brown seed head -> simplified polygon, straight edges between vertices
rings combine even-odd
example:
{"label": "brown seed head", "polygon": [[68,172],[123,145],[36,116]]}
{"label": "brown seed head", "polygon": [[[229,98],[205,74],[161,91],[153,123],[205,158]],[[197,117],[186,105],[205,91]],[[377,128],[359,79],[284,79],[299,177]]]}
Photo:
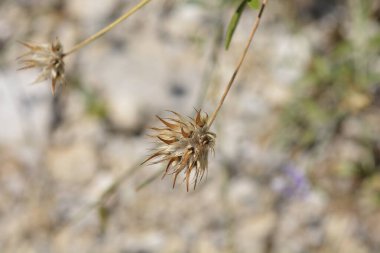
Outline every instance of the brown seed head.
{"label": "brown seed head", "polygon": [[163,119],[158,116],[156,117],[164,124],[164,128],[152,128],[156,133],[152,137],[158,139],[160,145],[156,148],[154,153],[142,163],[145,163],[151,160],[155,160],[150,164],[167,163],[163,177],[169,174],[174,174],[173,187],[174,188],[178,174],[183,171],[185,175],[183,180],[186,181],[187,191],[189,190],[189,181],[193,170],[194,180],[194,189],[195,189],[198,181],[201,181],[208,167],[208,156],[210,149],[213,153],[216,135],[209,131],[208,120],[208,114],[202,114],[201,111],[196,111],[195,118],[185,117],[175,112],[171,112],[176,116],[172,118]]}
{"label": "brown seed head", "polygon": [[19,42],[30,50],[26,53],[18,57],[19,62],[22,66],[18,69],[21,70],[33,68],[37,68],[41,70],[41,73],[33,83],[38,83],[50,79],[52,80],[52,92],[54,96],[56,85],[65,85],[64,66],[64,57],[63,46],[57,38],[53,43],[49,44],[37,44],[25,42]]}

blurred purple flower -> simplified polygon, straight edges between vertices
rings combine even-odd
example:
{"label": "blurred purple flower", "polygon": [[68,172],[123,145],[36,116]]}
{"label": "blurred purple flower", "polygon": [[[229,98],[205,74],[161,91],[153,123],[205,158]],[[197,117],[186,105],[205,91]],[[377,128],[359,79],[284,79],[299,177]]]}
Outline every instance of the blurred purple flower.
{"label": "blurred purple flower", "polygon": [[305,197],[309,193],[310,187],[309,181],[304,172],[293,164],[289,164],[282,166],[280,171],[280,175],[274,178],[272,185],[273,189],[281,194],[283,198],[289,199],[290,198],[294,198]]}

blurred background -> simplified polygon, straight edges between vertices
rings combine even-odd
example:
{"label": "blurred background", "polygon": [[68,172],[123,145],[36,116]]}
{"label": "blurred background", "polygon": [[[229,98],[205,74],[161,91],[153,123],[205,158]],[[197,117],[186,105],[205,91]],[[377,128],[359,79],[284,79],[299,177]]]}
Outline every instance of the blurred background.
{"label": "blurred background", "polygon": [[242,51],[257,12],[251,9],[244,11],[228,51],[224,51],[224,36],[227,25],[240,1],[204,0],[170,0],[154,1],[102,38],[66,59],[68,85],[55,96],[51,95],[49,82],[31,85],[38,73],[33,70],[18,72],[16,60],[25,50],[17,41],[50,42],[58,35],[66,49],[103,27],[138,2],[125,0],[0,0],[0,253],[86,252],[113,253],[195,252],[260,253],[378,253],[380,247],[380,2],[368,0],[309,0],[269,1],[262,23],[241,71],[212,130],[217,134],[215,157],[210,158],[208,176],[195,190],[186,194],[186,185],[179,183],[173,191],[170,176],[162,180],[156,175],[163,171],[163,165],[136,167],[149,154],[153,144],[146,135],[148,126],[159,125],[154,115],[166,116],[169,109],[191,116],[196,107],[212,113]]}

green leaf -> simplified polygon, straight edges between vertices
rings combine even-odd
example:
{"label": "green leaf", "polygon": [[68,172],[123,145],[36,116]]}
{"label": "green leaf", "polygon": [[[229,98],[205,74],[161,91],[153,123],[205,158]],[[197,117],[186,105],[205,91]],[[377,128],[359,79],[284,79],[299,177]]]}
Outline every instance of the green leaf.
{"label": "green leaf", "polygon": [[247,2],[250,7],[256,10],[259,9],[260,5],[260,1],[258,0],[248,0]]}
{"label": "green leaf", "polygon": [[248,0],[243,0],[240,4],[235,12],[232,17],[229,23],[226,34],[225,48],[227,51],[229,47],[234,33],[237,26],[239,22],[241,16],[245,8],[247,1]]}

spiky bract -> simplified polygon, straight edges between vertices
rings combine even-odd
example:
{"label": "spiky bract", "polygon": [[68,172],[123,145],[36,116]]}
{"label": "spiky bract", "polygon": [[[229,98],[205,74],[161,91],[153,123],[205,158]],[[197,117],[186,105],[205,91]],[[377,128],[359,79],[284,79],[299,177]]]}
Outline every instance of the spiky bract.
{"label": "spiky bract", "polygon": [[208,168],[208,155],[210,151],[214,153],[214,147],[216,135],[209,131],[208,120],[208,115],[198,110],[194,118],[189,117],[185,117],[175,112],[171,111],[175,117],[173,118],[166,118],[164,119],[158,116],[156,117],[164,124],[164,128],[152,128],[156,133],[152,137],[158,139],[159,145],[153,154],[146,159],[143,163],[153,160],[151,164],[163,163],[167,163],[163,176],[164,177],[168,174],[174,174],[173,189],[178,175],[183,171],[185,175],[183,180],[186,181],[187,192],[189,189],[190,176],[193,174],[194,182],[194,190],[197,184],[203,177]]}

